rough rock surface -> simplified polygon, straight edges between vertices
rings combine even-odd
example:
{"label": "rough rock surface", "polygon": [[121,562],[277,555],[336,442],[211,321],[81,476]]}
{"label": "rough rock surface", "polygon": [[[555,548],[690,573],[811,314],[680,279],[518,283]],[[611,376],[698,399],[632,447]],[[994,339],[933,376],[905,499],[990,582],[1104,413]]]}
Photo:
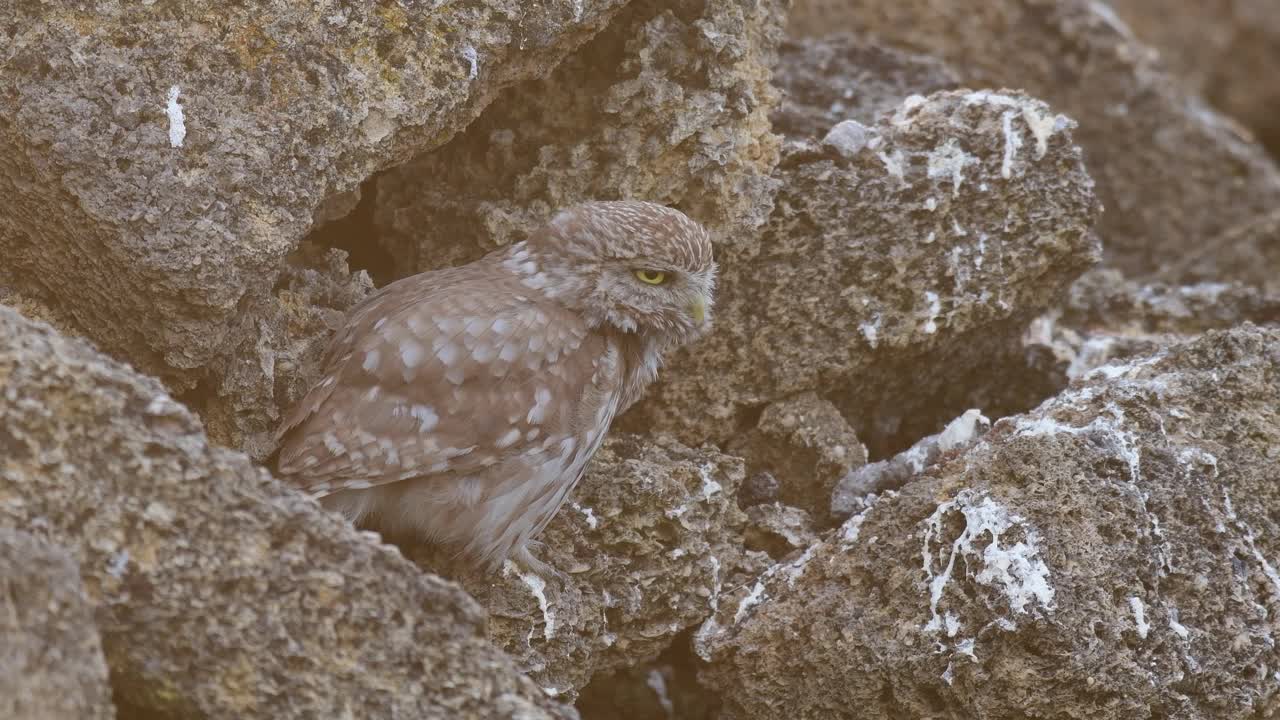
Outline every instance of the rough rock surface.
{"label": "rough rock surface", "polygon": [[[0,252],[24,282],[50,294],[80,330],[103,347],[184,392],[202,381],[216,386],[224,416],[256,414],[220,441],[239,444],[243,434],[268,429],[276,409],[260,395],[275,383],[274,357],[293,353],[287,309],[270,292],[286,256],[324,212],[325,198],[350,191],[371,174],[441,144],[467,125],[505,86],[540,75],[598,31],[624,3],[620,0],[520,2],[350,4],[323,0],[312,6],[275,0],[247,5],[207,2],[104,3],[85,10],[72,3],[9,3],[0,14]],[[246,358],[237,351],[256,344],[263,361],[251,378],[226,379]]]}
{"label": "rough rock surface", "polygon": [[1228,329],[1244,322],[1280,326],[1280,295],[1238,283],[1205,282],[1192,285],[1173,285],[1127,280],[1115,269],[1099,268],[1084,275],[1072,286],[1065,301],[1032,323],[1024,337],[1028,347],[1042,349],[1056,359],[1062,370],[1064,388],[1067,380],[1082,377],[1094,368],[1126,358],[1152,353],[1212,329]]}
{"label": "rough rock surface", "polygon": [[1168,260],[1198,248],[1203,241],[1280,204],[1280,171],[1266,153],[1231,121],[1218,114],[1159,64],[1153,50],[1139,42],[1105,3],[1088,0],[997,0],[975,4],[941,0],[797,0],[789,17],[792,36],[819,36],[838,31],[864,33],[885,43],[925,51],[952,66],[970,87],[1011,87],[1024,89],[1080,123],[1076,134],[1107,211],[1099,225],[1109,257],[1120,269],[1133,273],[1157,270]]}
{"label": "rough rock surface", "polygon": [[769,175],[777,160],[778,142],[770,130],[769,117],[777,96],[768,81],[785,22],[781,0],[713,2],[636,0],[594,41],[561,64],[549,77],[511,88],[463,134],[446,146],[378,178],[376,221],[402,275],[474,259],[493,248],[523,239],[559,208],[586,199],[640,198],[683,209],[716,232],[721,243],[742,242],[769,214],[772,186]]}
{"label": "rough rock surface", "polygon": [[482,637],[483,612],[459,587],[421,572],[391,547],[379,544],[308,499],[281,486],[241,454],[209,447],[197,421],[154,382],[90,349],[0,307],[0,448],[0,523],[35,529],[71,550],[79,564],[100,631],[115,692],[135,705],[176,717],[337,717],[353,713],[384,717],[484,715],[541,718],[569,716]]}
{"label": "rough rock surface", "polygon": [[22,532],[0,527],[0,716],[10,720],[109,720],[115,716],[101,644],[76,563],[67,552]]}
{"label": "rough rock surface", "polygon": [[968,449],[990,428],[990,421],[976,409],[970,409],[954,420],[941,432],[921,439],[910,448],[888,459],[859,467],[840,478],[831,495],[830,507],[832,514],[843,520],[865,508],[871,495],[898,489],[930,467]]}
{"label": "rough rock surface", "polygon": [[1280,103],[1280,87],[1272,81],[1280,72],[1280,17],[1272,0],[1204,0],[1172,6],[1165,0],[1110,0],[1110,4],[1140,39],[1159,48],[1162,59],[1180,78],[1219,109],[1247,125],[1274,154],[1280,152],[1280,119],[1275,112]]}
{"label": "rough rock surface", "polygon": [[1070,282],[1097,261],[1099,250],[1090,228],[1099,209],[1078,148],[1071,142],[1072,121],[1020,93],[946,92],[909,100],[875,126],[866,144],[850,157],[803,142],[790,148],[776,174],[783,187],[757,245],[721,247],[716,330],[688,352],[679,353],[646,400],[622,420],[627,427],[678,430],[686,442],[723,441],[755,424],[754,417],[767,403],[813,390],[837,406],[865,444],[903,432],[918,437],[933,432],[970,406],[988,409],[957,392],[977,384],[1017,342],[1026,324],[1053,303]]}
{"label": "rough rock surface", "polygon": [[866,463],[866,451],[837,407],[810,390],[765,406],[756,427],[730,438],[726,446],[727,451],[747,460],[749,472],[768,472],[779,481],[778,499],[825,518],[833,486],[851,470]]}
{"label": "rough rock surface", "polygon": [[851,119],[868,126],[895,109],[910,95],[957,89],[961,86],[959,75],[943,62],[933,57],[883,45],[872,39],[841,33],[823,37],[784,41],[773,79],[784,97],[773,117],[774,129],[791,139],[821,138],[839,122]]}
{"label": "rough rock surface", "polygon": [[742,533],[745,519],[734,498],[744,474],[741,460],[709,450],[690,450],[671,440],[613,436],[600,448],[588,473],[540,539],[539,557],[565,576],[541,578],[509,563],[500,576],[462,577],[462,583],[490,613],[488,632],[548,694],[571,698],[597,673],[635,666],[657,657],[679,634],[697,626],[714,612],[722,588],[750,577],[769,561],[766,556],[744,554]]}
{"label": "rough rock surface", "polygon": [[984,717],[1182,718],[1268,716],[1280,687],[1274,617],[1280,610],[1280,577],[1270,561],[1280,553],[1275,470],[1280,454],[1280,331],[1247,325],[1228,331],[1213,331],[1153,356],[1097,369],[1029,415],[1002,419],[974,449],[850,519],[834,536],[721,602],[721,613],[697,635],[708,665],[703,677],[722,693],[726,718],[962,716]]}
{"label": "rough rock surface", "polygon": [[1160,280],[1171,283],[1191,283],[1235,281],[1258,287],[1273,295],[1280,295],[1280,208],[1267,214],[1250,219],[1207,241],[1194,251],[1171,263],[1156,276]]}

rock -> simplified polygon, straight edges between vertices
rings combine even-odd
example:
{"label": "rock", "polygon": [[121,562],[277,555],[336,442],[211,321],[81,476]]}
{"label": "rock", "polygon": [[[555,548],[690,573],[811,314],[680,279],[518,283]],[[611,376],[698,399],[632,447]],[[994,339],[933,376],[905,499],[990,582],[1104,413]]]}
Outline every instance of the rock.
{"label": "rock", "polygon": [[1103,268],[1085,274],[1072,287],[1065,302],[1036,320],[1028,330],[1027,343],[1050,351],[1060,362],[1068,379],[1079,378],[1098,367],[1136,356],[1151,354],[1211,329],[1227,329],[1245,322],[1280,325],[1280,295],[1237,283],[1199,283],[1192,285],[1172,285],[1127,280],[1118,271]]}
{"label": "rock", "polygon": [[898,489],[933,465],[970,447],[990,428],[991,421],[975,409],[970,409],[954,420],[941,432],[921,439],[909,449],[889,459],[861,466],[842,477],[831,495],[831,513],[841,519],[848,518],[865,507],[865,497],[871,494]]}
{"label": "rock", "polygon": [[[671,440],[616,436],[607,439],[580,484],[540,538],[539,558],[564,574],[564,579],[539,577],[509,562],[501,576],[460,577],[464,585],[490,613],[489,633],[549,695],[571,699],[594,675],[639,665],[657,657],[679,635],[697,626],[714,612],[722,589],[753,575],[767,563],[767,557],[744,557],[742,536],[745,517],[736,504],[735,493],[744,476],[742,461],[710,450],[690,450]],[[419,558],[432,563],[430,550]]]}
{"label": "rock", "polygon": [[762,471],[752,474],[747,478],[739,492],[738,499],[739,507],[745,509],[758,504],[775,502],[778,498],[780,491],[780,483],[772,474],[766,471]]}
{"label": "rock", "polygon": [[102,639],[115,694],[138,708],[173,717],[336,717],[354,713],[383,717],[507,715],[517,707],[529,718],[571,717],[571,712],[553,702],[482,636],[484,613],[458,586],[420,572],[392,547],[378,544],[311,500],[281,485],[239,453],[209,446],[196,419],[153,381],[77,342],[0,307],[0,378],[5,378],[0,400],[0,523],[35,528],[71,551],[79,565]]}
{"label": "rock", "polygon": [[766,472],[779,480],[779,498],[787,504],[800,507],[821,517],[826,517],[832,489],[839,480],[853,469],[866,463],[866,451],[837,408],[814,392],[810,391],[772,403],[764,409],[755,428],[738,434],[727,442],[727,451],[747,460],[749,472]]}
{"label": "rock", "polygon": [[274,451],[277,408],[290,408],[306,394],[320,370],[319,364],[335,330],[342,326],[347,312],[373,291],[373,284],[365,272],[350,273],[344,252],[308,244],[290,256],[272,291],[272,302],[260,306],[258,313],[242,315],[237,321],[239,344],[209,364],[207,371],[219,381],[204,392],[197,391],[181,396],[187,405],[200,413],[211,439],[243,450],[254,459],[263,460]]}
{"label": "rock", "polygon": [[25,533],[0,526],[0,715],[11,720],[111,720],[115,715],[101,643],[75,561],[64,551]]}
{"label": "rock", "polygon": [[1167,266],[1156,278],[1166,283],[1220,283],[1224,281],[1238,282],[1257,287],[1271,295],[1280,295],[1280,209],[1249,220],[1204,243],[1199,248]]}
{"label": "rock", "polygon": [[[1019,338],[1028,322],[1057,301],[1065,287],[1098,259],[1099,248],[1090,228],[1099,210],[1089,177],[1071,138],[1072,121],[1021,94],[974,91],[915,96],[874,126],[876,136],[850,160],[806,142],[791,147],[775,175],[781,186],[772,216],[755,244],[718,247],[721,271],[714,332],[686,352],[677,353],[645,400],[621,420],[627,428],[678,432],[686,443],[724,442],[755,425],[763,407],[793,395],[813,391],[834,405],[873,452],[894,451],[903,436],[913,439],[936,431],[968,407],[990,408],[974,401],[967,389],[989,382],[1008,355],[1024,355]],[[830,484],[820,498],[826,507]]]}
{"label": "rock", "polygon": [[1085,274],[1071,288],[1062,306],[1053,315],[1055,322],[1087,332],[1100,331],[1115,334],[1169,333],[1190,336],[1212,329],[1226,329],[1245,322],[1264,323],[1280,321],[1280,293],[1269,293],[1238,283],[1210,282],[1182,285],[1130,280],[1114,269],[1101,268]]}
{"label": "rock", "polygon": [[898,107],[911,95],[922,95],[961,88],[960,76],[947,65],[933,57],[884,45],[872,39],[844,32],[817,38],[791,39],[782,44],[773,80],[783,94],[783,100],[773,117],[774,129],[793,140],[827,137],[840,124],[851,120],[861,125],[871,125]]}
{"label": "rock", "polygon": [[[1155,271],[1230,228],[1280,205],[1280,171],[1267,153],[1233,122],[1218,114],[1159,63],[1155,51],[1140,42],[1106,3],[1089,0],[999,0],[977,4],[938,0],[797,0],[790,16],[789,33],[798,39],[848,31],[866,35],[885,45],[923,50],[954,69],[968,87],[1016,87],[1043,99],[1079,123],[1075,138],[1083,148],[1106,211],[1099,226],[1110,262],[1130,275]],[[1255,90],[1257,77],[1234,63],[1224,66],[1239,77],[1231,84],[1255,95],[1260,107],[1272,112],[1264,94]],[[1194,16],[1219,13],[1221,3],[1211,3],[1191,13],[1171,12],[1162,4],[1160,16],[1184,16],[1176,21],[1198,29]],[[1251,0],[1255,7],[1273,8],[1267,0]],[[1274,28],[1276,21],[1269,16],[1259,24]]]}
{"label": "rock", "polygon": [[[246,435],[272,429],[279,406],[267,390],[293,382],[281,367],[294,351],[286,301],[270,293],[287,255],[339,199],[373,174],[447,142],[509,85],[544,73],[607,24],[624,0],[558,0],[531,4],[515,0],[456,3],[341,4],[324,0],[313,8],[279,0],[245,5],[198,0],[184,4],[117,2],[86,11],[67,5],[7,4],[0,14],[0,254],[26,284],[46,290],[82,332],[108,351],[165,380],[175,392],[213,392],[222,417],[249,416],[244,426],[217,429],[220,441],[239,445]],[[255,377],[230,380],[224,374],[252,368]],[[252,363],[239,352],[255,347]]]}
{"label": "rock", "polygon": [[679,207],[714,231],[721,243],[742,242],[769,214],[773,186],[769,176],[778,156],[778,140],[770,131],[769,114],[777,98],[769,82],[776,46],[782,37],[784,3],[779,0],[738,0],[710,3],[694,0],[660,2],[632,2],[607,30],[559,66],[550,76],[511,88],[452,143],[378,178],[375,220],[402,274],[473,260],[489,250],[523,239],[560,208],[587,199],[643,199]]}
{"label": "rock", "polygon": [[1217,109],[1243,122],[1275,153],[1280,150],[1280,121],[1274,109],[1280,105],[1280,87],[1274,80],[1280,71],[1280,21],[1270,0],[1220,0],[1179,5],[1174,13],[1163,0],[1110,0],[1110,4],[1137,36],[1161,50],[1161,60],[1197,93],[1207,98]]}
{"label": "rock", "polygon": [[745,545],[748,549],[763,551],[776,561],[798,550],[806,549],[817,541],[815,525],[809,513],[804,510],[777,502],[753,505],[747,509],[748,523],[745,535]]}
{"label": "rock", "polygon": [[835,150],[841,155],[847,158],[852,158],[866,146],[870,139],[869,129],[855,120],[843,120],[832,127],[830,131],[823,137],[822,144]]}
{"label": "rock", "polygon": [[582,714],[583,720],[713,720],[718,702],[697,683],[696,660],[687,651],[687,642],[676,646],[653,662],[600,677],[585,688],[576,706]]}
{"label": "rock", "polygon": [[1002,419],[972,450],[878,501],[795,561],[775,566],[756,583],[721,599],[720,611],[696,636],[706,664],[702,677],[725,701],[722,718],[866,717],[1241,717],[1266,714],[1280,683],[1268,669],[1280,661],[1272,635],[1280,601],[1280,580],[1269,559],[1280,553],[1280,529],[1274,517],[1280,491],[1274,479],[1280,444],[1280,330],[1245,325],[1229,331],[1215,331],[1152,356],[1096,370],[1030,414]]}

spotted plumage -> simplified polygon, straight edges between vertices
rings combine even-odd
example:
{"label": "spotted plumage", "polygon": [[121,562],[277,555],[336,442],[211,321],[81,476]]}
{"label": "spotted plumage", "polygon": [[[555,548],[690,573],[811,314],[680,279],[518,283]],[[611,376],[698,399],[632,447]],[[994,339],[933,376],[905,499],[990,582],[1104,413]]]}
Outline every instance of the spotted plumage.
{"label": "spotted plumage", "polygon": [[664,352],[706,332],[715,276],[710,240],[702,228],[680,212],[654,204],[630,201],[587,203],[561,212],[529,239],[464,266],[414,275],[386,286],[355,308],[325,354],[322,377],[280,426],[279,473],[352,520],[457,546],[475,561],[494,567],[510,556],[543,570],[525,545],[545,527],[569,494],[616,416],[633,404],[655,377]]}

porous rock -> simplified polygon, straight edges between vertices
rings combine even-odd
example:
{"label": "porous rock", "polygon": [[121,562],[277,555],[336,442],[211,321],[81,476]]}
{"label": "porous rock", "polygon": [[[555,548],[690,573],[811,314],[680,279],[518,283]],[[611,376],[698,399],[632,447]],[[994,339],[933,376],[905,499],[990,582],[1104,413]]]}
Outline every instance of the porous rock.
{"label": "porous rock", "polygon": [[[86,10],[73,3],[8,3],[0,13],[0,253],[24,283],[51,295],[77,329],[114,355],[164,379],[176,393],[199,386],[234,424],[214,426],[220,442],[240,445],[247,435],[272,429],[279,409],[269,393],[297,346],[289,331],[287,301],[271,293],[285,258],[309,230],[372,174],[441,144],[467,125],[503,88],[530,77],[540,76],[606,24],[624,0],[489,1],[466,3],[351,4],[324,0],[312,5],[274,0],[249,5],[217,2],[107,2]],[[240,350],[254,346],[261,361],[244,366]],[[227,378],[252,367],[252,377]]]}
{"label": "porous rock", "polygon": [[840,122],[854,120],[864,125],[872,125],[884,115],[893,111],[909,96],[961,88],[960,75],[941,61],[931,56],[885,45],[872,38],[846,33],[836,33],[819,38],[789,39],[782,44],[773,80],[782,94],[782,101],[773,116],[774,129],[791,139],[821,138]]}
{"label": "porous rock", "polygon": [[866,451],[838,409],[833,404],[811,390],[770,404],[764,408],[756,427],[730,438],[726,450],[747,460],[749,472],[768,472],[779,481],[779,497],[784,503],[801,508],[825,518],[833,486],[851,470],[866,463]]}
{"label": "porous rock", "polygon": [[67,552],[21,531],[0,527],[0,715],[10,720],[111,720],[115,715],[101,643],[75,561]]}
{"label": "porous rock", "polygon": [[1199,248],[1168,264],[1154,278],[1167,283],[1211,283],[1236,282],[1256,287],[1272,295],[1280,295],[1280,208],[1266,214],[1248,219],[1217,236],[1206,240]]}
{"label": "porous rock", "polygon": [[570,717],[483,637],[484,612],[458,587],[419,570],[392,547],[378,544],[311,500],[280,485],[240,453],[209,446],[195,417],[166,394],[161,385],[103,356],[82,341],[64,339],[49,328],[0,307],[0,448],[0,522],[32,529],[69,549],[79,564],[117,694],[133,706],[174,717],[337,717],[353,713],[382,717],[509,716],[514,708],[530,718]]}
{"label": "porous rock", "polygon": [[620,435],[609,438],[595,456],[587,474],[539,539],[538,558],[555,567],[564,577],[541,577],[509,562],[500,576],[461,576],[460,581],[490,613],[488,632],[548,694],[571,699],[596,674],[637,666],[655,658],[678,637],[713,614],[723,588],[745,580],[769,561],[760,553],[747,558],[743,550],[744,517],[734,497],[744,474],[741,460],[710,450],[691,450],[670,439]]}
{"label": "porous rock", "polygon": [[1098,367],[1126,358],[1153,353],[1212,329],[1227,329],[1246,322],[1280,327],[1280,294],[1235,282],[1207,282],[1185,285],[1130,280],[1114,269],[1099,268],[1084,275],[1072,286],[1064,303],[1034,321],[1028,330],[1026,341],[1030,347],[1040,347],[1052,354],[1063,368],[1065,379],[1075,379]]}
{"label": "porous rock", "polygon": [[[803,550],[816,543],[817,535],[813,518],[804,510],[778,502],[755,504],[747,509],[748,525],[744,536],[746,548],[763,551],[776,561],[798,550]],[[819,516],[825,518],[825,512]]]}
{"label": "porous rock", "polygon": [[548,77],[511,88],[461,135],[446,146],[379,177],[375,218],[386,246],[404,274],[472,260],[497,247],[524,239],[560,208],[585,200],[642,199],[680,208],[714,231],[720,244],[748,242],[769,212],[773,186],[770,175],[778,157],[778,141],[770,129],[769,114],[777,100],[769,78],[783,30],[785,3],[780,0],[713,2],[636,0],[604,32],[564,62]]}
{"label": "porous rock", "polygon": [[[1075,137],[1083,148],[1106,212],[1099,224],[1109,259],[1128,273],[1148,272],[1199,247],[1202,242],[1280,204],[1280,171],[1262,148],[1234,122],[1215,111],[1159,62],[1156,52],[1138,40],[1106,3],[1093,0],[997,0],[975,4],[942,0],[797,0],[790,15],[789,34],[802,39],[846,31],[868,35],[883,43],[929,53],[954,68],[968,87],[1016,87],[1045,100],[1080,123]],[[1253,90],[1255,76],[1244,74],[1237,85]],[[1211,13],[1222,3],[1211,3],[1196,12]]]}
{"label": "porous rock", "polygon": [[1280,579],[1270,561],[1280,552],[1275,469],[1280,453],[1280,331],[1247,324],[1229,331],[1214,331],[1155,355],[1097,369],[1030,414],[1002,419],[973,449],[854,516],[830,538],[722,601],[721,610],[697,635],[707,665],[702,678],[722,695],[725,718],[1068,717],[1121,718],[1262,716],[1272,711],[1280,680],[1269,670],[1280,662],[1272,620],[1280,609]]}
{"label": "porous rock", "polygon": [[873,494],[881,494],[888,490],[896,490],[932,466],[968,449],[990,428],[990,420],[977,409],[970,409],[952,421],[942,432],[922,438],[908,449],[888,459],[868,464],[853,470],[841,478],[831,494],[831,513],[843,520],[865,508],[868,503],[874,501]]}
{"label": "porous rock", "polygon": [[622,420],[627,427],[678,431],[686,442],[724,441],[749,426],[768,403],[813,390],[836,406],[868,447],[893,436],[930,434],[970,406],[989,410],[966,395],[1013,351],[1021,354],[1020,335],[1031,319],[1056,302],[1067,285],[1096,261],[1100,252],[1091,228],[1099,209],[1091,181],[1071,136],[1072,121],[1026,95],[988,91],[958,91],[911,98],[874,126],[876,137],[851,159],[806,142],[792,146],[776,173],[782,188],[757,245],[718,248],[721,270],[714,332],[676,355],[645,401]]}
{"label": "porous rock", "polygon": [[1205,97],[1217,108],[1248,126],[1274,154],[1280,151],[1280,121],[1274,109],[1280,106],[1280,86],[1274,80],[1280,72],[1280,16],[1271,0],[1208,0],[1171,6],[1163,0],[1109,0],[1109,4],[1141,40],[1158,48],[1163,61],[1192,89]]}

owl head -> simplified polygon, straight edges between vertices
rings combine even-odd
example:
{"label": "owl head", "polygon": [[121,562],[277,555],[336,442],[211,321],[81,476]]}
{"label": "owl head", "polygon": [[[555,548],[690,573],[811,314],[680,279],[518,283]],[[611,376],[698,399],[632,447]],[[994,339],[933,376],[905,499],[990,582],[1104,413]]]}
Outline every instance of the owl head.
{"label": "owl head", "polygon": [[694,339],[709,330],[716,274],[710,238],[706,230],[681,212],[653,203],[637,201],[589,202],[563,210],[526,243],[559,291],[557,298],[581,312],[593,326],[611,325],[619,331],[658,337],[678,344]]}

